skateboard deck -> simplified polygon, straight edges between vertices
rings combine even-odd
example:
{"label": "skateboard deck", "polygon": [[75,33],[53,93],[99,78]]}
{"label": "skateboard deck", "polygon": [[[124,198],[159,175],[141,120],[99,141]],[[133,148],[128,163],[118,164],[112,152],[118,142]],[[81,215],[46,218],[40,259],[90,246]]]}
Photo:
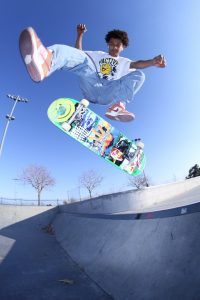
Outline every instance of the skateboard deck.
{"label": "skateboard deck", "polygon": [[108,122],[88,108],[89,102],[85,99],[79,101],[69,98],[60,98],[51,103],[48,109],[48,117],[52,123],[64,132],[104,159],[130,175],[135,176],[140,175],[145,166],[146,158],[143,151],[144,145],[140,139],[129,139],[124,134],[114,127]]}

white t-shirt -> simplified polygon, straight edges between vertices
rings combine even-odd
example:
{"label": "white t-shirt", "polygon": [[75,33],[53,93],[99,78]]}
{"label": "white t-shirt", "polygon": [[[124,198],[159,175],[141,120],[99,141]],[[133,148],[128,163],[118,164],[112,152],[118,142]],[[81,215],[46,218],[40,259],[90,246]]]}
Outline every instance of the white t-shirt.
{"label": "white t-shirt", "polygon": [[91,58],[95,65],[98,73],[101,79],[102,78],[108,80],[116,80],[127,74],[131,71],[135,71],[135,69],[130,69],[130,65],[131,61],[130,59],[119,56],[117,57],[110,56],[108,53],[100,51],[85,51],[86,54]]}

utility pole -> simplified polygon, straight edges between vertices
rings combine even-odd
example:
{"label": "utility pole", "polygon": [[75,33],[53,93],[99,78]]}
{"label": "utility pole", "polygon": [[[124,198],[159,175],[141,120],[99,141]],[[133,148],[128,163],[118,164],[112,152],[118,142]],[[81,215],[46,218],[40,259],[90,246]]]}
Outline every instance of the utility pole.
{"label": "utility pole", "polygon": [[15,116],[14,118],[13,113],[17,103],[20,102],[22,102],[27,103],[28,101],[29,100],[20,96],[17,96],[8,94],[7,97],[15,101],[14,102],[11,112],[9,112],[11,113],[6,115],[7,121],[5,129],[3,135],[0,146],[0,158],[2,153],[3,147],[5,140],[6,135],[10,121],[14,121],[15,120]]}

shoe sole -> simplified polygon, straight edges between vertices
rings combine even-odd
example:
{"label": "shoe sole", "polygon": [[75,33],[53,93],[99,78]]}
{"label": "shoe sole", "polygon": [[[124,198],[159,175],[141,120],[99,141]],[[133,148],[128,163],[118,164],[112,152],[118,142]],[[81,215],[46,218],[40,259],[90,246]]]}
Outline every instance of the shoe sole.
{"label": "shoe sole", "polygon": [[38,82],[42,81],[45,78],[44,73],[38,57],[37,52],[38,48],[37,47],[36,34],[32,28],[28,28],[24,30],[23,30],[20,36],[19,43],[20,52],[28,72],[33,81]]}
{"label": "shoe sole", "polygon": [[106,117],[112,120],[124,122],[129,122],[134,120],[136,118],[132,115],[121,115],[113,116],[109,114],[105,114]]}

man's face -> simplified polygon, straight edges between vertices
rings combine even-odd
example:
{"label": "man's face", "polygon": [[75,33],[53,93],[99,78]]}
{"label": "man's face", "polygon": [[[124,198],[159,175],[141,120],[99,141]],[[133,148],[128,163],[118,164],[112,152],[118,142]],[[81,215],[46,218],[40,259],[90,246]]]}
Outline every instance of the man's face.
{"label": "man's face", "polygon": [[123,51],[124,47],[120,39],[112,38],[111,38],[108,43],[108,47],[109,51],[108,51],[111,56],[115,57],[119,56],[122,51]]}

